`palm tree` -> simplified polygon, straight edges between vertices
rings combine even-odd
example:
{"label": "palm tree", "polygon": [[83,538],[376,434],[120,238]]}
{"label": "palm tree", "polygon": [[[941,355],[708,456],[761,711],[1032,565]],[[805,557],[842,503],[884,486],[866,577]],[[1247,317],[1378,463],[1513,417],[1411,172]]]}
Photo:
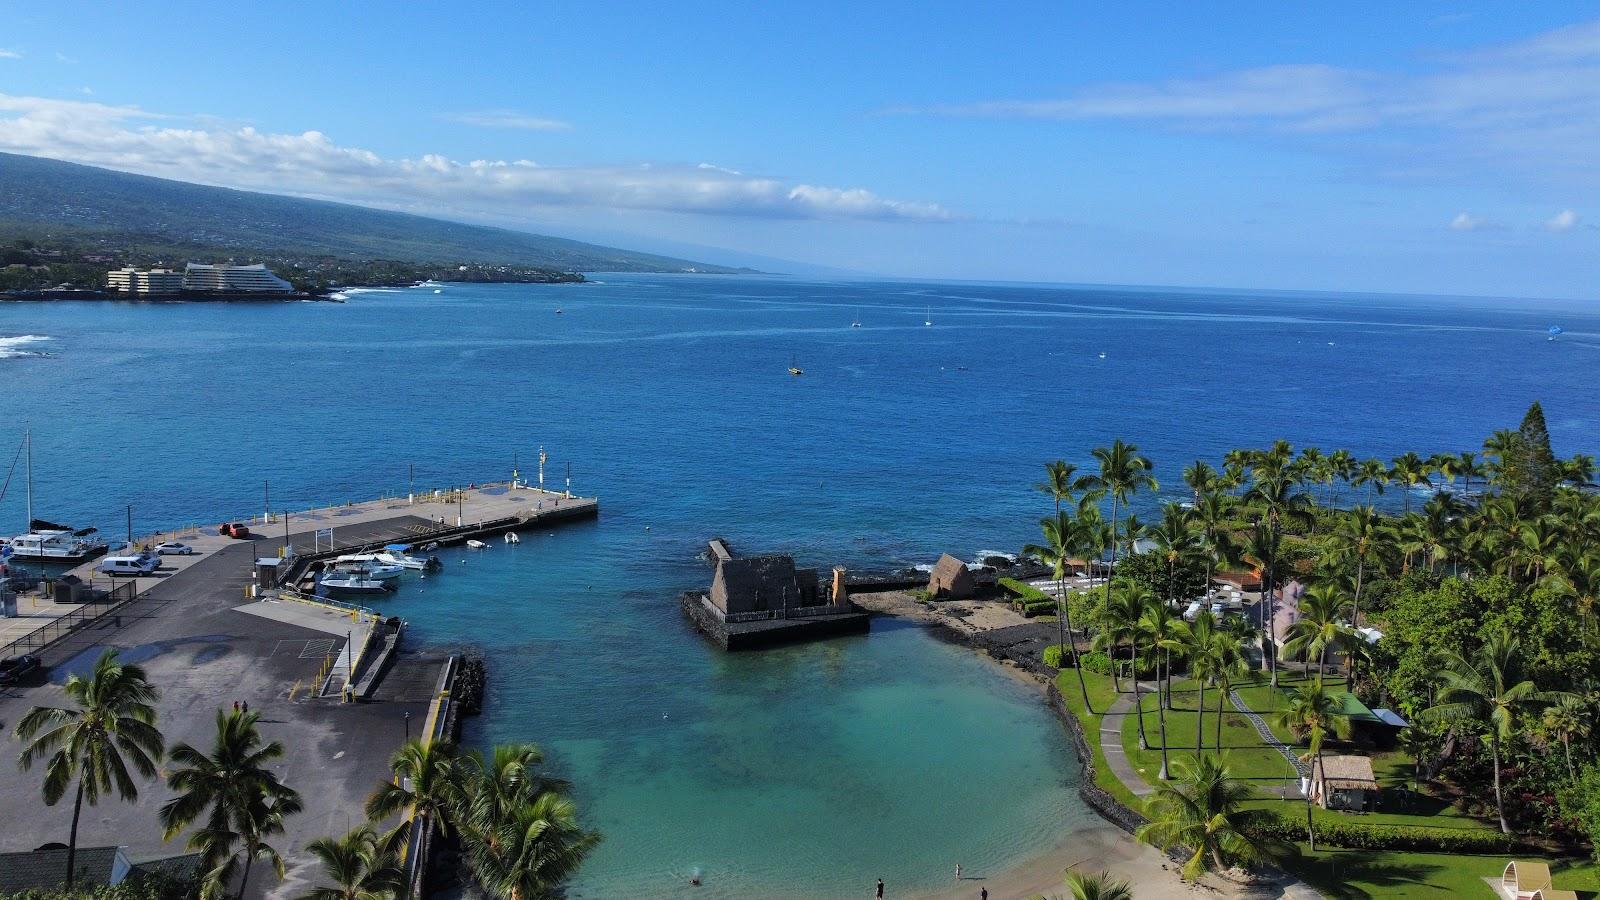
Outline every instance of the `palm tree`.
{"label": "palm tree", "polygon": [[[1328,460],[1328,466],[1331,477],[1348,486],[1358,469],[1358,464],[1349,450],[1341,448],[1329,453]],[[1337,489],[1330,482],[1330,494],[1329,505],[1336,508],[1339,497]]]}
{"label": "palm tree", "polygon": [[1590,728],[1588,704],[1580,697],[1566,694],[1553,704],[1545,708],[1543,715],[1543,724],[1547,731],[1557,736],[1562,743],[1570,780],[1577,781],[1571,751],[1571,740],[1575,737],[1581,739],[1588,737]]}
{"label": "palm tree", "polygon": [[1404,511],[1409,515],[1411,508],[1411,486],[1430,483],[1427,462],[1414,452],[1409,451],[1392,459],[1392,466],[1389,472],[1389,480],[1400,487],[1404,493]]}
{"label": "palm tree", "polygon": [[1196,704],[1196,755],[1203,749],[1203,730],[1205,711],[1205,692],[1208,681],[1215,680],[1217,666],[1220,661],[1217,651],[1221,633],[1217,626],[1216,618],[1209,609],[1201,609],[1183,634],[1184,645],[1183,656],[1187,659],[1189,674],[1198,686],[1198,694]]}
{"label": "palm tree", "polygon": [[27,744],[19,758],[19,767],[27,772],[36,761],[47,758],[42,799],[52,807],[63,797],[71,781],[77,781],[69,836],[65,884],[69,892],[74,884],[77,836],[83,802],[96,805],[101,795],[115,789],[120,799],[132,803],[139,795],[129,767],[145,778],[155,777],[165,741],[156,724],[155,702],[160,695],[139,665],[117,663],[117,651],[109,648],[100,655],[87,679],[75,673],[68,678],[63,691],[74,707],[32,707],[15,726],[16,739]]}
{"label": "palm tree", "polygon": [[1156,791],[1147,801],[1147,811],[1152,821],[1135,831],[1136,838],[1165,850],[1175,846],[1185,847],[1192,852],[1182,871],[1183,878],[1196,880],[1211,869],[1224,870],[1231,866],[1276,856],[1279,849],[1275,843],[1245,833],[1246,812],[1242,806],[1254,793],[1248,785],[1232,777],[1224,757],[1208,755],[1193,761],[1180,759],[1177,766],[1177,780],[1156,786]]}
{"label": "palm tree", "polygon": [[1133,893],[1128,882],[1113,879],[1108,873],[1104,872],[1088,875],[1069,870],[1066,874],[1066,884],[1070,892],[1072,900],[1133,900]]}
{"label": "palm tree", "polygon": [[[1165,724],[1165,711],[1170,701],[1170,662],[1172,649],[1182,649],[1184,625],[1165,600],[1149,595],[1138,626],[1139,631],[1151,648],[1156,664],[1156,676],[1158,723],[1161,742],[1161,767],[1158,777],[1162,780],[1169,778],[1168,745]],[[1138,696],[1136,683],[1136,704],[1142,711],[1142,697]]]}
{"label": "palm tree", "polygon": [[1072,502],[1077,494],[1092,489],[1095,483],[1093,476],[1076,474],[1077,466],[1062,460],[1056,460],[1046,464],[1046,480],[1035,485],[1036,489],[1049,496],[1054,500],[1056,514],[1060,514],[1064,502]]}
{"label": "palm tree", "polygon": [[1201,494],[1190,517],[1199,534],[1199,546],[1206,559],[1206,575],[1205,590],[1210,591],[1216,564],[1234,555],[1234,548],[1227,526],[1230,522],[1237,499],[1219,490],[1213,490]]}
{"label": "palm tree", "polygon": [[1075,554],[1086,538],[1083,529],[1065,512],[1058,512],[1055,517],[1041,519],[1040,524],[1045,541],[1044,545],[1028,545],[1023,551],[1035,556],[1051,568],[1057,584],[1058,628],[1062,653],[1070,653],[1086,712],[1093,712],[1087,693],[1086,685],[1072,632],[1070,608],[1066,601],[1065,577]]}
{"label": "palm tree", "polygon": [[1455,470],[1463,479],[1463,494],[1470,499],[1472,492],[1472,478],[1486,478],[1486,467],[1477,457],[1476,453],[1468,451],[1457,454],[1455,466]]}
{"label": "palm tree", "polygon": [[1299,616],[1290,627],[1284,649],[1285,654],[1296,656],[1304,652],[1308,667],[1314,658],[1317,662],[1319,675],[1325,675],[1328,650],[1345,647],[1351,643],[1354,635],[1353,630],[1343,621],[1350,608],[1350,601],[1334,586],[1328,583],[1320,583],[1309,587],[1299,600]]}
{"label": "palm tree", "polygon": [[1309,497],[1296,489],[1295,481],[1286,464],[1288,446],[1280,441],[1271,451],[1259,454],[1252,470],[1252,484],[1245,496],[1245,502],[1264,511],[1267,528],[1264,542],[1257,538],[1254,542],[1264,555],[1263,599],[1266,605],[1264,623],[1268,633],[1263,649],[1271,666],[1273,686],[1277,684],[1277,654],[1272,649],[1271,623],[1276,609],[1276,564],[1281,528],[1286,521],[1306,522],[1312,518]]}
{"label": "palm tree", "polygon": [[283,819],[302,810],[298,794],[283,784],[267,766],[285,753],[281,742],[263,743],[257,727],[259,713],[217,711],[214,745],[208,756],[185,742],[173,747],[169,759],[175,767],[167,777],[168,786],[176,795],[160,807],[159,818],[168,841],[206,813],[204,825],[189,838],[188,848],[202,852],[207,873],[204,879],[206,896],[222,895],[235,874],[240,850],[245,855],[237,895],[243,897],[254,860],[267,856],[281,880],[284,871],[282,860],[264,838],[283,831]]}
{"label": "palm tree", "polygon": [[1217,690],[1217,701],[1214,738],[1214,745],[1218,753],[1222,751],[1221,738],[1225,709],[1224,704],[1232,689],[1232,684],[1237,680],[1249,680],[1256,677],[1250,668],[1249,661],[1244,648],[1244,637],[1237,631],[1223,626],[1217,633],[1213,650],[1212,676]]}
{"label": "palm tree", "polygon": [[557,891],[575,872],[600,839],[598,833],[583,830],[578,824],[576,806],[561,793],[547,791],[516,807],[505,821],[495,828],[492,836],[479,835],[469,843],[472,867],[480,882],[490,895],[501,900],[533,900],[558,896]]}
{"label": "palm tree", "polygon": [[[1334,731],[1342,738],[1349,738],[1350,719],[1341,712],[1341,704],[1326,692],[1320,674],[1310,685],[1290,690],[1287,706],[1276,714],[1277,722],[1297,736],[1309,736],[1309,751],[1302,759],[1310,763],[1313,785],[1316,779],[1316,773],[1322,770],[1322,745],[1327,732]],[[1315,852],[1315,836],[1312,807],[1314,790],[1307,790],[1306,795],[1306,822],[1310,849]]]}
{"label": "palm tree", "polygon": [[1202,496],[1217,490],[1221,488],[1220,477],[1215,468],[1203,460],[1198,460],[1184,469],[1183,476],[1185,483],[1190,487],[1193,497],[1193,502],[1197,507]]}
{"label": "palm tree", "polygon": [[318,887],[301,896],[300,900],[391,900],[399,896],[405,885],[404,872],[397,855],[369,824],[363,824],[341,838],[327,837],[317,838],[307,845],[306,850],[321,862],[327,879],[334,883],[334,887]]}
{"label": "palm tree", "polygon": [[1489,633],[1483,645],[1470,657],[1453,652],[1446,655],[1443,669],[1438,676],[1440,687],[1435,705],[1423,711],[1423,721],[1451,724],[1487,725],[1494,770],[1493,786],[1500,828],[1503,833],[1511,833],[1504,814],[1501,786],[1501,747],[1519,732],[1519,717],[1534,703],[1559,699],[1560,694],[1538,691],[1531,680],[1522,677],[1519,640],[1506,628],[1502,627]]}
{"label": "palm tree", "polygon": [[1378,494],[1384,493],[1388,480],[1388,469],[1380,459],[1370,458],[1360,462],[1357,470],[1351,481],[1354,487],[1367,487],[1367,505],[1371,506],[1374,500],[1374,491]]}
{"label": "palm tree", "polygon": [[1162,521],[1148,533],[1155,543],[1155,550],[1166,564],[1168,572],[1168,593],[1165,599],[1170,602],[1186,599],[1174,596],[1177,580],[1177,572],[1180,566],[1186,567],[1197,559],[1201,552],[1199,535],[1193,526],[1191,513],[1176,503],[1170,502],[1163,506]]}
{"label": "palm tree", "polygon": [[[1351,627],[1360,627],[1361,597],[1368,563],[1376,561],[1384,548],[1387,533],[1381,519],[1371,506],[1357,506],[1341,518],[1334,532],[1333,557],[1337,559],[1353,559],[1356,565]],[[1353,656],[1347,671],[1347,679],[1354,683]]]}
{"label": "palm tree", "polygon": [[463,792],[460,766],[454,745],[447,742],[425,742],[414,740],[406,743],[394,753],[389,764],[395,778],[382,782],[369,796],[365,805],[365,812],[370,821],[381,821],[406,809],[414,810],[418,818],[429,825],[437,826],[441,834],[448,835],[456,823],[456,810],[461,809]]}
{"label": "palm tree", "polygon": [[[1150,473],[1153,468],[1151,461],[1137,452],[1137,447],[1118,439],[1109,447],[1100,447],[1092,451],[1099,464],[1100,471],[1095,481],[1095,490],[1102,495],[1109,495],[1111,499],[1111,531],[1114,537],[1118,534],[1118,518],[1119,508],[1126,505],[1140,489],[1158,490],[1158,483]],[[1117,542],[1113,540],[1111,548],[1111,568],[1114,573],[1118,556]],[[1108,577],[1106,588],[1106,598],[1109,603],[1110,585]]]}
{"label": "palm tree", "polygon": [[544,762],[542,750],[533,743],[513,743],[495,746],[488,757],[475,750],[469,751],[461,763],[462,813],[471,829],[490,835],[512,818],[518,808],[547,792],[568,793],[571,787],[567,782],[544,775],[539,768]]}
{"label": "palm tree", "polygon": [[1105,650],[1112,659],[1111,671],[1116,692],[1121,692],[1115,658],[1117,649],[1126,641],[1130,647],[1133,658],[1135,689],[1137,692],[1137,645],[1138,623],[1144,607],[1145,593],[1134,589],[1133,583],[1124,579],[1119,581],[1117,589],[1112,592],[1111,602],[1101,605],[1097,624],[1098,628],[1093,647],[1097,650]]}

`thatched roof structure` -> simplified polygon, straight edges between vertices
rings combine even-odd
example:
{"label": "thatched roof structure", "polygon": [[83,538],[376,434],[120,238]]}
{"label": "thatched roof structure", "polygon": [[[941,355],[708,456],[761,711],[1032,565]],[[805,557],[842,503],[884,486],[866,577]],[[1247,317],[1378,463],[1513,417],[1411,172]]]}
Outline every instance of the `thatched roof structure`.
{"label": "thatched roof structure", "polygon": [[1376,780],[1370,758],[1362,756],[1344,755],[1328,755],[1322,757],[1316,780],[1328,789],[1335,790],[1361,790],[1378,791],[1380,787]]}

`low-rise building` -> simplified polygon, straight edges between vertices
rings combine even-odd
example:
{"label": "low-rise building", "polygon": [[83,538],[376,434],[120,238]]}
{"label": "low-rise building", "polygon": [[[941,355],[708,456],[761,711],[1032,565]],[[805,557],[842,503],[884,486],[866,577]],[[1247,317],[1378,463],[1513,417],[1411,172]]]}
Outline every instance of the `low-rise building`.
{"label": "low-rise building", "polygon": [[165,269],[140,270],[129,267],[108,272],[107,283],[110,290],[126,293],[158,295],[177,294],[185,289],[185,277],[183,273]]}

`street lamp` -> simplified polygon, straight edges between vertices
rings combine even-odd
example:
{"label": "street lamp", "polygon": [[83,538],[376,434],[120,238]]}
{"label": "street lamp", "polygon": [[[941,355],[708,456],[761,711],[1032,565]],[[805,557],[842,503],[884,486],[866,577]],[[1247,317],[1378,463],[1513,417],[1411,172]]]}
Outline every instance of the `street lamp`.
{"label": "street lamp", "polygon": [[406,742],[409,743],[409,724],[411,716],[411,712],[407,711],[404,714],[405,738]]}

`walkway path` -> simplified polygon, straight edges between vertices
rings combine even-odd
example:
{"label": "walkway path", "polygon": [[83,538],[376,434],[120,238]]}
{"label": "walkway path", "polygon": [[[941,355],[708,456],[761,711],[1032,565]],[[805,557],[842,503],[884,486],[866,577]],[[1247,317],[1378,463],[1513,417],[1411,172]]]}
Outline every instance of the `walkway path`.
{"label": "walkway path", "polygon": [[[1154,789],[1135,769],[1128,758],[1123,746],[1122,731],[1126,715],[1135,710],[1134,695],[1130,694],[1119,694],[1116,700],[1100,718],[1100,744],[1109,769],[1126,788],[1137,797],[1144,797],[1154,793]],[[1155,687],[1140,683],[1136,689],[1148,693],[1154,693]]]}

